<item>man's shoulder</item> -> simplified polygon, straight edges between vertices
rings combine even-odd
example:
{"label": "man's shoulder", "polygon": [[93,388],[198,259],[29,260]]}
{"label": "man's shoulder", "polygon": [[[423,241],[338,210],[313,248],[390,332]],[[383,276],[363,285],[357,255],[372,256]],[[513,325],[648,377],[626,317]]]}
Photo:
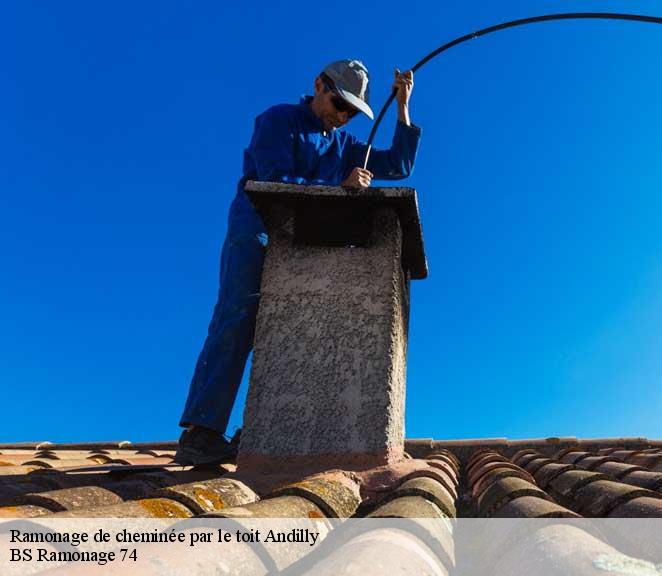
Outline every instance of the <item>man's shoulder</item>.
{"label": "man's shoulder", "polygon": [[300,112],[299,111],[300,106],[293,104],[277,104],[268,108],[258,115],[258,119],[293,118],[297,116]]}

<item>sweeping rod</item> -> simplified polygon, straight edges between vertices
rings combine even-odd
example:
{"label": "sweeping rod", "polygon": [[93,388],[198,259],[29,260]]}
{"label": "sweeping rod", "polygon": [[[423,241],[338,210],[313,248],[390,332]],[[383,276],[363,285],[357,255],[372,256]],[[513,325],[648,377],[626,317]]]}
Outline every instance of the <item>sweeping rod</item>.
{"label": "sweeping rod", "polygon": [[[453,47],[470,40],[505,29],[541,22],[559,20],[584,19],[623,20],[662,24],[662,17],[632,14],[610,13],[558,13],[514,20],[485,28],[459,37],[441,46],[426,56],[411,68],[414,73],[435,57]],[[363,168],[367,168],[368,161],[372,145],[376,132],[387,109],[395,98],[396,92],[392,92],[382,108],[373,126],[368,139],[366,153]]]}

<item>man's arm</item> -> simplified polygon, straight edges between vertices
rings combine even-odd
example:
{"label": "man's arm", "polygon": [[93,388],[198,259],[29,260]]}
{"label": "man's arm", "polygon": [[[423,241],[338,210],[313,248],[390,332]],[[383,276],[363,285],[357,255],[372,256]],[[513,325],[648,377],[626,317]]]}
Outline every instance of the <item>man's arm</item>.
{"label": "man's arm", "polygon": [[[396,92],[396,100],[398,108],[398,118],[391,146],[388,150],[371,149],[367,168],[374,179],[394,180],[408,177],[412,172],[419,144],[421,129],[411,123],[409,112],[409,103],[413,87],[413,75],[411,71],[401,73],[396,68],[393,88]],[[359,171],[363,164],[368,145],[355,139],[351,147],[349,161],[350,172],[347,181],[355,171]]]}
{"label": "man's arm", "polygon": [[256,120],[253,136],[246,152],[260,181],[284,182],[294,184],[324,184],[327,182],[320,180],[309,180],[301,176],[296,175],[295,154],[295,145],[296,131],[287,113],[281,108],[276,106],[261,114]]}

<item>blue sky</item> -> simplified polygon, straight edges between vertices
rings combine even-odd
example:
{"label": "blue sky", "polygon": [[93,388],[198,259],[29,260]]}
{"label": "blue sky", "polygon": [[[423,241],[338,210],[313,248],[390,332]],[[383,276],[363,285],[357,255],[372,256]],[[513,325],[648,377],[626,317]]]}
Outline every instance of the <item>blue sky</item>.
{"label": "blue sky", "polygon": [[[338,8],[335,3],[287,2],[57,2],[5,1],[0,9],[0,243],[0,376],[3,410],[0,441],[166,440],[178,437],[177,424],[217,291],[219,254],[230,204],[255,116],[272,104],[297,101],[326,62],[346,57],[361,58],[371,71],[372,105],[378,110],[389,93],[393,67],[408,68],[437,46],[462,34],[511,19],[563,11],[616,11],[662,15],[657,1],[471,1],[419,2],[365,1]],[[623,22],[582,21],[540,24],[502,32],[459,46],[426,65],[416,76],[410,116],[424,130],[415,172],[406,184],[417,188],[431,276],[412,287],[406,424],[408,437],[444,438],[578,436],[662,436],[661,354],[662,300],[662,164],[659,160],[662,129],[662,26]],[[392,109],[378,132],[376,145],[389,145],[395,119]],[[347,129],[367,139],[370,121],[357,117]],[[241,422],[241,401],[230,425]]]}

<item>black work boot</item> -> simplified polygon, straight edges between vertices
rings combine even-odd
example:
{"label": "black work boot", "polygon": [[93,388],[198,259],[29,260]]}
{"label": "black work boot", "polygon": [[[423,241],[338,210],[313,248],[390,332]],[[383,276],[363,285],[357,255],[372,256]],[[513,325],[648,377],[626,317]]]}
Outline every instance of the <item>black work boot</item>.
{"label": "black work boot", "polygon": [[177,464],[198,466],[197,465],[221,463],[229,461],[236,457],[238,449],[238,443],[233,436],[232,442],[228,442],[218,431],[196,425],[181,434],[177,451],[173,459]]}

